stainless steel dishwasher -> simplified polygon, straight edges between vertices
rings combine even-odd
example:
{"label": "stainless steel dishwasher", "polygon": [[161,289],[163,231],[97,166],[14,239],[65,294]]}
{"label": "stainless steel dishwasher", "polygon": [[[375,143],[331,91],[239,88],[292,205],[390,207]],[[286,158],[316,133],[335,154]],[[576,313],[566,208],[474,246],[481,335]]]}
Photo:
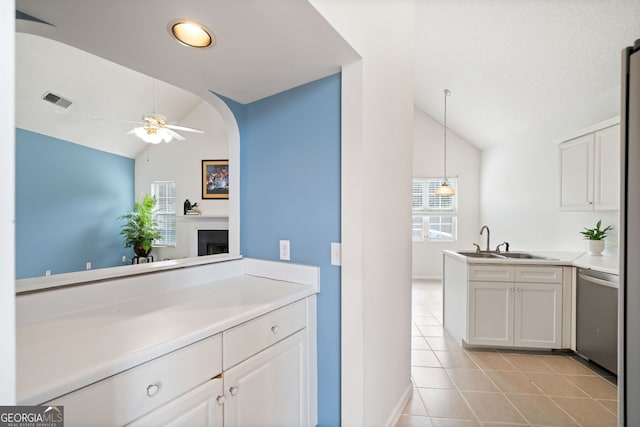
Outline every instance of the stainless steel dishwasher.
{"label": "stainless steel dishwasher", "polygon": [[618,325],[618,276],[592,270],[579,268],[577,280],[576,334],[576,349],[578,354],[584,358],[596,363],[617,375]]}

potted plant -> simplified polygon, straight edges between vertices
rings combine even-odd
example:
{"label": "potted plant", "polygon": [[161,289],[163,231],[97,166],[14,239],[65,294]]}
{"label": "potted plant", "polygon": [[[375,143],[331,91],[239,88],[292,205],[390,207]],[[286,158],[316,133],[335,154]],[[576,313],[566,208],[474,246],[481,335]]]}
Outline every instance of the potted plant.
{"label": "potted plant", "polygon": [[153,217],[153,212],[157,201],[155,197],[150,197],[147,193],[142,200],[135,202],[133,210],[119,217],[120,220],[124,220],[125,222],[120,233],[124,238],[124,248],[133,247],[135,254],[141,257],[146,257],[151,251],[153,241],[158,239],[162,236]]}
{"label": "potted plant", "polygon": [[584,231],[580,232],[584,237],[587,242],[587,250],[590,255],[602,255],[604,248],[604,240],[607,235],[607,232],[613,229],[613,226],[610,225],[602,229],[601,226],[603,221],[599,220],[594,228],[584,228]]}

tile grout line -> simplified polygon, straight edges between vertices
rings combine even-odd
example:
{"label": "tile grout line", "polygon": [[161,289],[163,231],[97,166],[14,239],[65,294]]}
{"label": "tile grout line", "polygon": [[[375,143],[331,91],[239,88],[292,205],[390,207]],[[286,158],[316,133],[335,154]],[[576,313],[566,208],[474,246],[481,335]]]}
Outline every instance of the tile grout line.
{"label": "tile grout line", "polygon": [[[617,387],[617,385],[606,378],[600,373],[590,367],[575,360],[570,355],[558,355],[553,357],[560,357],[586,369],[589,373],[574,373],[562,371],[558,368],[553,366],[539,354],[530,354],[537,360],[550,370],[548,374],[554,374],[559,376],[569,383],[573,387],[583,393],[586,397],[551,395],[547,394],[533,380],[528,377],[527,373],[537,373],[522,370],[516,366],[504,355],[504,351],[493,349],[489,353],[500,354],[502,359],[518,373],[524,377],[533,387],[541,393],[539,396],[543,396],[552,402],[553,406],[558,409],[577,425],[582,427],[582,424],[577,420],[553,399],[553,397],[558,397],[582,399],[589,400],[592,402],[596,401],[598,407],[605,410],[605,412],[617,417],[617,411],[612,411],[583,388],[567,378],[567,376],[594,377],[602,379],[607,384]],[[484,425],[490,421],[480,421],[477,413],[471,406],[462,391],[448,371],[457,369],[455,368],[446,368],[435,351],[441,351],[445,353],[452,353],[449,347],[445,346],[439,350],[435,350],[428,339],[435,338],[445,340],[449,338],[440,317],[435,315],[426,304],[421,304],[420,311],[414,312],[412,306],[412,321],[424,342],[427,348],[436,358],[440,366],[446,373],[455,390],[467,406],[475,418],[473,421],[469,420],[468,422],[474,422]],[[474,357],[472,352],[468,352],[466,348],[460,347],[463,352],[498,391],[493,393],[502,395],[529,426],[533,425],[508,396],[487,373]],[[442,327],[443,334],[439,336],[424,335],[422,330],[413,317],[430,317],[434,319],[438,325],[422,325],[429,328],[437,326]],[[420,402],[425,413],[431,425],[433,418],[430,414],[419,390],[422,387],[417,387],[414,381],[414,391],[418,391]],[[612,401],[616,400],[602,398],[601,400]],[[471,368],[458,368],[468,370],[476,370]],[[447,418],[440,418],[454,421],[455,419]],[[529,393],[513,393],[516,394],[531,394]],[[545,374],[548,372],[541,372],[540,373]],[[466,390],[472,392],[475,390]],[[435,417],[436,420],[441,417]]]}
{"label": "tile grout line", "polygon": [[[529,426],[534,425],[517,407],[508,397],[486,372],[484,368],[473,358],[470,354],[469,356],[478,366],[481,371],[487,378],[496,388],[498,391],[526,422]],[[500,353],[496,351],[496,354],[500,354],[501,358],[517,370],[515,371],[520,373],[520,372],[515,365],[514,365]]]}

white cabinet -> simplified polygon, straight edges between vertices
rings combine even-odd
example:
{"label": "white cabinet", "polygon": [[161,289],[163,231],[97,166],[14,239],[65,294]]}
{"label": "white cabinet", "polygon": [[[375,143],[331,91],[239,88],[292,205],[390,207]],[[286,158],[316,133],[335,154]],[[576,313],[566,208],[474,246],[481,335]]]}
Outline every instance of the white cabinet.
{"label": "white cabinet", "polygon": [[559,146],[560,172],[561,179],[560,186],[560,208],[563,210],[593,210],[593,135],[589,134],[564,143]]}
{"label": "white cabinet", "polygon": [[594,210],[619,210],[620,180],[620,174],[621,170],[620,163],[620,131],[619,124],[595,133],[594,146],[595,155],[594,160]]}
{"label": "white cabinet", "polygon": [[560,172],[560,210],[571,211],[617,210],[619,205],[620,157],[620,132],[619,125],[614,125],[560,143],[558,147]]}
{"label": "white cabinet", "polygon": [[218,334],[135,367],[43,404],[61,405],[65,406],[65,425],[82,427],[111,425],[117,426],[126,424],[149,412],[162,407],[178,397],[222,373],[222,336]]}
{"label": "white cabinet", "polygon": [[506,282],[479,282],[469,281],[469,321],[467,343],[477,345],[506,346],[513,346],[514,320],[514,301],[513,294],[514,284]]}
{"label": "white cabinet", "polygon": [[[538,348],[560,348],[562,344],[562,267],[518,266],[469,266],[468,307],[469,311],[466,340],[468,344],[494,346]],[[473,278],[493,277],[493,281],[477,281]]]}
{"label": "white cabinet", "polygon": [[224,412],[224,427],[237,426],[268,426],[279,427],[308,425],[307,408],[307,385],[308,381],[305,367],[306,353],[306,330],[302,330],[282,341],[235,366],[224,373],[224,381],[226,397]]}
{"label": "white cabinet", "polygon": [[315,392],[310,388],[315,386],[315,360],[310,349],[311,319],[315,318],[315,297],[308,297],[267,313],[225,330],[221,333],[187,346],[45,403],[65,406],[65,424],[69,426],[101,426],[105,425],[142,427],[169,426],[201,426],[205,427],[234,426],[310,426],[316,424]]}
{"label": "white cabinet", "polygon": [[215,378],[185,394],[128,425],[130,427],[171,427],[186,426],[223,427],[223,406],[225,399],[223,392],[222,378]]}
{"label": "white cabinet", "polygon": [[562,320],[562,283],[516,283],[514,289],[515,302],[514,313],[514,347],[547,348],[561,348]]}

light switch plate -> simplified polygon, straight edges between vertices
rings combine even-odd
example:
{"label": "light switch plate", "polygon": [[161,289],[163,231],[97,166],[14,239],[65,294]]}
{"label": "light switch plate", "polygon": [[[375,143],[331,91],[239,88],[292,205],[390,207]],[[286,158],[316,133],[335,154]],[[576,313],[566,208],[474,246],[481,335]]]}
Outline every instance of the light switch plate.
{"label": "light switch plate", "polygon": [[280,260],[290,260],[290,241],[288,240],[280,240]]}
{"label": "light switch plate", "polygon": [[341,243],[333,242],[331,242],[331,265],[340,266],[341,264]]}

